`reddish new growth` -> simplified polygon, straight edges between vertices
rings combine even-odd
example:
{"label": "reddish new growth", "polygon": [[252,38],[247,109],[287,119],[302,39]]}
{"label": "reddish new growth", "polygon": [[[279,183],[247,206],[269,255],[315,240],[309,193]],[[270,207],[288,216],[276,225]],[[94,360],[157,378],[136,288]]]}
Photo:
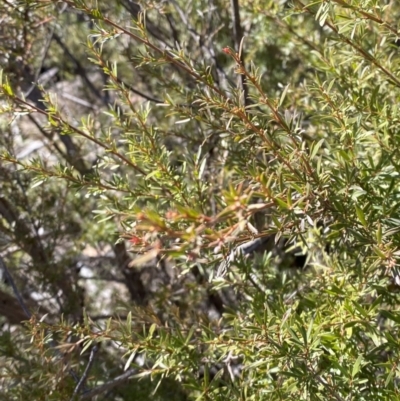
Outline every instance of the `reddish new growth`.
{"label": "reddish new growth", "polygon": [[142,243],[142,239],[139,237],[135,235],[134,235],[129,239],[129,243],[130,242],[134,245],[138,245]]}
{"label": "reddish new growth", "polygon": [[223,47],[223,52],[227,54],[230,54],[231,52],[231,51],[229,47],[225,47],[224,49]]}

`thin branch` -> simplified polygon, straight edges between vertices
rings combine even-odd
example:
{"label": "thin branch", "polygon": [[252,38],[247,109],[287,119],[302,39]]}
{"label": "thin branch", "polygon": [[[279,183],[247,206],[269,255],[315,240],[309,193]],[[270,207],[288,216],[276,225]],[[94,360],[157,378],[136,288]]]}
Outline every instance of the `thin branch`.
{"label": "thin branch", "polygon": [[[173,48],[173,45],[167,42],[167,34],[161,30],[159,26],[155,24],[149,19],[148,15],[145,15],[145,23],[147,31],[156,39],[163,43],[166,47]],[[142,7],[136,2],[131,1],[121,0],[121,4],[131,15],[134,19],[138,19],[139,15],[142,11]]]}
{"label": "thin branch", "polygon": [[34,81],[31,85],[29,89],[25,92],[24,97],[28,97],[34,89],[39,78],[40,72],[44,64],[46,58],[53,38],[54,32],[54,27],[51,27],[49,37],[47,38],[47,42],[44,47],[43,53],[41,58],[40,63],[35,74]]}
{"label": "thin branch", "polygon": [[120,85],[124,85],[130,91],[136,94],[149,101],[159,104],[163,104],[165,103],[163,100],[153,97],[142,92],[136,89],[132,86],[121,80],[119,77],[115,76],[115,78]]}
{"label": "thin branch", "polygon": [[31,319],[32,315],[25,303],[14,281],[12,276],[5,263],[2,257],[0,255],[0,268],[3,269],[5,275],[7,279],[9,284],[10,284],[17,299],[20,305],[28,319]]}
{"label": "thin branch", "polygon": [[49,146],[50,148],[50,144],[54,147],[57,152],[66,160],[68,161],[68,157],[53,139],[53,135],[51,132],[47,132],[31,114],[28,114],[28,116],[29,120],[33,123],[43,136],[48,139],[50,143]]}
{"label": "thin branch", "polygon": [[[339,37],[346,43],[350,46],[366,60],[368,61],[384,73],[389,79],[392,83],[399,87],[400,87],[400,80],[390,71],[387,68],[380,64],[376,58],[365,50],[353,40],[340,33],[334,24],[326,20],[323,25],[328,27]],[[310,14],[315,16],[315,13],[310,9],[308,5],[303,4],[301,0],[295,0],[296,5],[297,4]],[[368,17],[373,20],[381,23],[388,27],[383,20],[372,19],[372,14],[369,14]],[[347,3],[341,2],[339,3],[343,5]],[[366,18],[367,16],[362,13]]]}
{"label": "thin branch", "polygon": [[76,71],[81,77],[83,79],[87,86],[92,92],[96,98],[101,100],[103,104],[107,106],[107,104],[102,94],[93,84],[88,77],[85,69],[76,57],[72,54],[68,48],[57,34],[54,34],[54,39],[64,52],[67,57],[75,64]]}
{"label": "thin branch", "polygon": [[[28,319],[31,319],[32,315],[25,303],[14,281],[12,276],[5,263],[2,257],[0,255],[0,268],[3,269],[5,275],[7,279],[9,284],[10,284],[17,299],[19,304],[23,310]],[[82,380],[82,378],[80,381],[77,375],[73,369],[68,369],[69,373],[75,381],[79,384]],[[58,350],[56,344],[53,339],[50,343],[56,355],[57,355],[62,359]],[[88,368],[84,371],[86,372]],[[82,386],[82,384],[79,385]]]}
{"label": "thin branch", "polygon": [[[98,139],[73,126],[73,125],[64,120],[59,116],[55,115],[51,115],[51,118],[56,121],[61,125],[63,125],[75,133],[89,140],[110,153],[114,155],[123,161],[128,165],[141,174],[145,176],[148,174],[138,166],[132,162],[130,160],[113,149],[108,147],[105,143]],[[34,110],[34,111],[47,117],[50,115],[47,111],[42,109],[42,108],[25,101],[22,99],[15,96],[13,99],[18,103]],[[67,135],[64,136],[68,137]]]}
{"label": "thin branch", "polygon": [[[180,69],[184,71],[194,78],[196,81],[204,83],[206,86],[226,100],[229,100],[221,89],[209,82],[203,77],[193,70],[192,67],[177,59],[175,55],[166,49],[162,49],[150,41],[146,38],[141,37],[127,29],[123,28],[122,26],[108,18],[103,16],[101,17],[102,21],[103,21],[117,30],[127,35],[134,40],[147,46],[151,49],[160,54],[170,63]],[[93,9],[83,6],[84,11],[91,15],[92,15]],[[70,4],[74,8],[76,8],[75,4],[70,0],[66,0],[66,3]]]}
{"label": "thin branch", "polygon": [[128,379],[132,376],[137,373],[137,369],[130,369],[123,374],[102,385],[97,387],[90,391],[83,394],[80,398],[80,400],[83,400],[90,399],[95,396],[103,393],[113,388],[122,383]]}
{"label": "thin branch", "polygon": [[[231,5],[233,21],[233,31],[235,47],[236,52],[238,52],[242,66],[245,66],[244,59],[244,55],[241,43],[243,39],[243,32],[240,19],[240,13],[239,0],[231,0]],[[248,101],[248,88],[246,84],[246,76],[243,74],[239,74],[241,90],[243,94],[244,98],[244,105],[248,106],[249,102]]]}
{"label": "thin branch", "polygon": [[[62,173],[57,173],[56,171],[46,170],[41,168],[37,168],[31,165],[28,165],[23,163],[17,159],[13,158],[4,157],[0,156],[0,160],[3,160],[8,162],[13,163],[22,167],[28,171],[33,171],[37,173],[40,173],[49,177],[60,178],[81,186],[90,188],[94,185],[92,181],[90,181],[83,179],[79,179],[75,177]],[[113,187],[102,183],[99,181],[95,183],[97,188],[105,190],[117,191],[119,192],[132,194],[132,191],[126,189]]]}
{"label": "thin branch", "polygon": [[346,1],[342,0],[333,0],[333,2],[338,4],[345,8],[349,8],[354,11],[359,13],[365,18],[375,22],[385,27],[397,36],[400,34],[400,30],[399,32],[395,27],[391,26],[388,22],[383,20],[378,16],[369,12],[367,12],[358,7],[348,3]]}
{"label": "thin branch", "polygon": [[230,253],[227,258],[223,260],[220,264],[215,277],[223,277],[228,271],[231,264],[235,262],[235,260],[243,256],[249,255],[260,250],[264,248],[265,245],[270,246],[270,243],[274,236],[268,235],[269,236],[260,237],[250,241],[244,243],[234,248]]}
{"label": "thin branch", "polygon": [[94,361],[94,357],[96,353],[98,350],[98,345],[94,345],[91,351],[87,365],[83,374],[77,385],[74,390],[73,394],[70,399],[70,401],[73,401],[76,396],[86,380],[91,367],[93,365]]}

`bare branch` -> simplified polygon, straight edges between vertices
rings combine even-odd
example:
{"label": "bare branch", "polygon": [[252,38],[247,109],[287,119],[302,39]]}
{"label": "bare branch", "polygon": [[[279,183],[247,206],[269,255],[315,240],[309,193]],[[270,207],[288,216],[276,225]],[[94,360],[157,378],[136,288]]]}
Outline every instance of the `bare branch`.
{"label": "bare branch", "polygon": [[[233,28],[235,47],[236,53],[238,51],[242,66],[245,66],[243,49],[241,47],[241,43],[243,39],[243,31],[241,26],[239,0],[231,0],[231,4],[233,21]],[[240,82],[241,90],[243,94],[244,98],[244,105],[247,106],[248,104],[248,89],[246,83],[246,77],[243,73],[240,76]]]}
{"label": "bare branch", "polygon": [[102,385],[97,387],[90,391],[82,395],[80,398],[82,400],[90,399],[97,395],[101,394],[117,386],[125,381],[138,372],[137,371],[136,369],[130,369],[123,374]]}
{"label": "bare branch", "polygon": [[88,363],[82,376],[74,390],[73,394],[70,400],[71,401],[75,398],[79,391],[82,386],[83,386],[91,367],[93,364],[95,355],[98,350],[98,345],[94,345],[91,350]]}
{"label": "bare branch", "polygon": [[9,284],[10,284],[17,299],[27,318],[28,319],[30,319],[32,315],[26,305],[20,293],[17,288],[12,276],[7,267],[2,257],[0,255],[0,264],[1,270],[2,268],[7,279]]}

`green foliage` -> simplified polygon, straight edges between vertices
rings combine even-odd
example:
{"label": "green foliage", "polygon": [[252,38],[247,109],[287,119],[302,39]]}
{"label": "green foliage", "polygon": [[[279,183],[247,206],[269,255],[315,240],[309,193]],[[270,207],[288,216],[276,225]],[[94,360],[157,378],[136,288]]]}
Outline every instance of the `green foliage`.
{"label": "green foliage", "polygon": [[[399,121],[400,81],[398,25],[400,7],[396,2],[364,0],[300,1],[249,0],[240,5],[240,22],[234,11],[239,4],[204,0],[135,3],[121,0],[115,3],[67,0],[62,7],[56,2],[24,2],[25,18],[13,1],[5,3],[5,39],[1,49],[7,62],[1,79],[1,109],[0,170],[3,180],[0,196],[0,251],[32,315],[21,328],[9,312],[0,310],[5,322],[0,338],[0,350],[4,399],[116,399],[173,399],[216,400],[391,400],[399,398],[399,222]],[[233,254],[236,246],[261,237],[265,248],[256,255]],[[9,279],[0,290],[0,301],[12,295]],[[44,79],[40,72],[58,68],[57,78]],[[126,370],[131,380],[117,380]],[[301,258],[306,259],[306,267],[295,266]],[[11,329],[17,333],[15,343],[10,342]],[[226,262],[224,274],[215,274]],[[29,50],[23,56],[21,43]]]}

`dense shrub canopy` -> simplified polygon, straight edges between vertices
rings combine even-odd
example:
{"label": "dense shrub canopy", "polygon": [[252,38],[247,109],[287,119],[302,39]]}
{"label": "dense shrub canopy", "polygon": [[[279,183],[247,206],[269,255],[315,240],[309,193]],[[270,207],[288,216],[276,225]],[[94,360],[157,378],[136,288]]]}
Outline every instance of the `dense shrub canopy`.
{"label": "dense shrub canopy", "polygon": [[400,62],[399,37],[400,3],[394,1],[352,0],[309,1],[262,0],[236,1],[205,0],[152,2],[71,0],[38,2],[9,0],[1,3],[0,164],[0,320],[0,358],[2,399],[63,400],[85,399],[144,400],[391,400],[399,398],[399,236]]}

